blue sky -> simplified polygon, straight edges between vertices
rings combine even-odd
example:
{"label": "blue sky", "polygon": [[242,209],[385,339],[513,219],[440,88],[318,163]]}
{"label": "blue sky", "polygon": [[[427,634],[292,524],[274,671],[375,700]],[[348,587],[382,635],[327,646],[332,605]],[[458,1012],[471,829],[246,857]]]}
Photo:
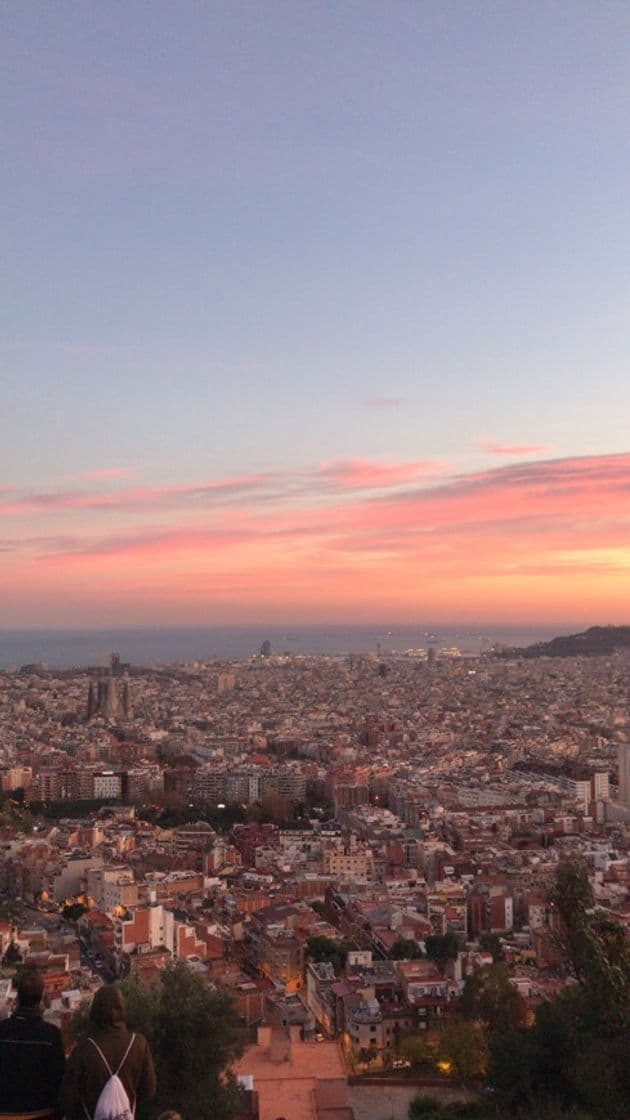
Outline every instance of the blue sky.
{"label": "blue sky", "polygon": [[543,457],[594,456],[626,451],[630,402],[628,363],[629,8],[625,3],[227,3],[64,3],[3,5],[5,129],[2,365],[6,407],[0,420],[5,486],[48,489],[90,472],[133,467],[142,483],[162,486],[360,458],[377,462],[438,460],[450,471],[475,471],[497,460],[489,447],[540,448]]}

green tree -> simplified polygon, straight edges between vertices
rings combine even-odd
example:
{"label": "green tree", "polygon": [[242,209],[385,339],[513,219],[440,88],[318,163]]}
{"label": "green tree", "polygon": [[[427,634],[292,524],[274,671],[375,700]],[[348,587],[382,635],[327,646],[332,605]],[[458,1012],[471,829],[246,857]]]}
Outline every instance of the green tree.
{"label": "green tree", "polygon": [[424,1031],[407,1035],[400,1039],[398,1050],[400,1056],[410,1062],[412,1067],[432,1064],[435,1056],[435,1041]]}
{"label": "green tree", "polygon": [[487,1069],[489,1054],[488,1041],[482,1024],[463,1021],[454,1021],[446,1026],[440,1039],[440,1059],[450,1065],[457,1077],[464,1082],[484,1075]]}
{"label": "green tree", "polygon": [[445,1114],[438,1102],[431,1098],[423,1095],[419,1095],[410,1102],[408,1115],[410,1120],[442,1120]]}
{"label": "green tree", "polygon": [[495,933],[483,933],[479,939],[480,949],[485,952],[491,952],[494,964],[502,962],[504,957],[502,941],[499,935]]}
{"label": "green tree", "polygon": [[559,1104],[568,1109],[584,1110],[599,1120],[627,1120],[630,1095],[630,1067],[627,1057],[630,1034],[630,956],[624,932],[609,914],[592,909],[592,894],[585,867],[579,860],[559,866],[552,898],[563,927],[563,939],[568,961],[577,982],[565,988],[555,1000],[540,1005],[532,1030],[515,1030],[495,1034],[492,1041],[491,1079],[513,1108]]}
{"label": "green tree", "polygon": [[222,1120],[230,1115],[236,1094],[236,1087],[226,1072],[230,1064],[242,1051],[233,999],[225,990],[214,991],[184,962],[177,962],[166,967],[161,974],[159,983],[148,987],[132,980],[127,986],[131,1027],[135,1025],[148,1037],[155,1060],[159,1084],[157,1105],[162,1108],[175,1107],[184,1115],[204,1120]]}
{"label": "green tree", "polygon": [[320,935],[308,937],[306,944],[305,958],[318,963],[330,962],[338,973],[345,968],[348,954],[355,947],[353,943],[346,939],[339,941]]}
{"label": "green tree", "polygon": [[418,1096],[409,1105],[409,1120],[593,1120],[592,1116],[580,1110],[575,1110],[571,1107],[567,1110],[556,1102],[538,1103],[533,1110],[525,1107],[509,1112],[497,1111],[497,1107],[492,1101],[479,1099],[442,1105],[437,1101],[425,1096]]}
{"label": "green tree", "polygon": [[87,816],[101,809],[117,803],[116,799],[63,799],[49,802],[39,801],[29,803],[30,812],[35,816],[42,816],[49,819],[57,819]]}
{"label": "green tree", "polygon": [[436,964],[443,971],[450,960],[455,960],[461,947],[460,937],[454,931],[450,930],[443,935],[431,935],[426,938],[425,942],[427,954]]}
{"label": "green tree", "polygon": [[603,1120],[627,1120],[630,1097],[630,1071],[627,1058],[630,1035],[628,1024],[620,1027],[611,1009],[611,1019],[607,1018],[603,1009],[601,1019],[597,1020],[598,1013],[587,986],[576,985],[563,991],[556,1000],[539,1008],[533,1030],[536,1044],[534,1078],[537,1084],[543,1084],[549,1094],[566,1104],[584,1108]]}
{"label": "green tree", "polygon": [[400,938],[392,944],[391,955],[392,959],[397,960],[409,960],[418,959],[423,956],[422,950],[415,940],[411,939]]}
{"label": "green tree", "polygon": [[13,799],[4,799],[0,801],[0,827],[10,828],[15,831],[24,832],[31,832],[32,828],[32,814],[19,803]]}
{"label": "green tree", "polygon": [[72,903],[63,906],[62,913],[65,920],[75,922],[86,912],[87,908],[86,906],[80,903]]}
{"label": "green tree", "polygon": [[362,1047],[359,1052],[359,1061],[367,1067],[369,1067],[377,1059],[377,1051],[375,1047],[369,1046],[371,1047]]}
{"label": "green tree", "polygon": [[511,983],[507,966],[503,964],[484,965],[466,978],[462,998],[462,1008],[465,1018],[469,1020],[479,1020],[491,1031],[504,1031],[518,1024],[521,1004],[519,994]]}
{"label": "green tree", "polygon": [[517,1027],[491,1039],[490,1049],[489,1079],[493,1087],[499,1091],[500,1097],[508,1102],[514,1107],[518,1104],[528,1108],[539,1097],[538,1068],[538,1041],[532,1028]]}
{"label": "green tree", "polygon": [[592,908],[593,897],[586,869],[582,861],[577,860],[560,864],[551,898],[562,921],[564,945],[569,963],[582,991],[587,995],[584,1005],[588,1025],[593,1028],[606,1023],[609,1028],[626,1030],[630,1027],[630,947],[624,931],[612,916],[601,910]]}
{"label": "green tree", "polygon": [[593,894],[585,864],[581,859],[563,861],[557,868],[555,884],[550,896],[550,900],[561,920],[562,926],[560,940],[570,966],[575,976],[579,981],[587,963],[586,958],[588,954],[587,943],[588,910],[593,906]]}

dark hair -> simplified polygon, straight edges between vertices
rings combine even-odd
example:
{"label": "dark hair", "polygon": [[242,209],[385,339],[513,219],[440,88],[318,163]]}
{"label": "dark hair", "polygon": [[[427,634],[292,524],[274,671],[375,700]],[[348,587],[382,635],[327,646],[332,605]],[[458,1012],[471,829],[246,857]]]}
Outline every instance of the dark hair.
{"label": "dark hair", "polygon": [[120,987],[115,984],[102,986],[96,991],[90,1009],[90,1020],[92,1024],[102,1028],[127,1022],[127,1004]]}
{"label": "dark hair", "polygon": [[34,1008],[38,1006],[42,999],[45,987],[43,977],[40,971],[33,967],[24,970],[17,984],[17,992],[19,1005],[23,1007]]}

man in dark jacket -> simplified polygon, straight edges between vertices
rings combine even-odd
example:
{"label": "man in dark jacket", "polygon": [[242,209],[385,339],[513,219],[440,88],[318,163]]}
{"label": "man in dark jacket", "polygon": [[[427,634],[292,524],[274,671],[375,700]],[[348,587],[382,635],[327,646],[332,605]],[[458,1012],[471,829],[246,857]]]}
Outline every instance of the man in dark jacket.
{"label": "man in dark jacket", "polygon": [[111,1073],[117,1073],[127,1094],[133,1113],[137,1103],[152,1099],[157,1089],[153,1061],[147,1041],[142,1034],[132,1035],[127,1028],[127,1011],[126,1002],[120,988],[115,985],[107,985],[95,992],[90,1011],[89,1036],[78,1043],[68,1060],[60,1097],[61,1113],[69,1120],[86,1120],[86,1115],[93,1117],[100,1094]]}
{"label": "man in dark jacket", "polygon": [[18,1002],[15,1012],[0,1024],[0,1116],[25,1117],[55,1117],[59,1091],[64,1069],[64,1049],[59,1028],[42,1020],[40,1006],[44,991],[43,977],[36,969],[26,969],[19,980],[17,988]]}

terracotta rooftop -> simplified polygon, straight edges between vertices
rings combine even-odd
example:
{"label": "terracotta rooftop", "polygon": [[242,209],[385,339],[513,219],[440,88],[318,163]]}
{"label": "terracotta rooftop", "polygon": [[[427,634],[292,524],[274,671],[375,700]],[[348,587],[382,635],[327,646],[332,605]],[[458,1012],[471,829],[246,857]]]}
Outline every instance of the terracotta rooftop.
{"label": "terracotta rooftop", "polygon": [[237,1076],[251,1075],[254,1079],[254,1088],[258,1095],[260,1120],[276,1120],[279,1116],[289,1120],[352,1120],[353,1114],[348,1102],[346,1087],[346,1073],[339,1045],[335,1042],[302,1042],[299,1028],[282,1029],[263,1027],[258,1030],[258,1042],[248,1049],[233,1068]]}

